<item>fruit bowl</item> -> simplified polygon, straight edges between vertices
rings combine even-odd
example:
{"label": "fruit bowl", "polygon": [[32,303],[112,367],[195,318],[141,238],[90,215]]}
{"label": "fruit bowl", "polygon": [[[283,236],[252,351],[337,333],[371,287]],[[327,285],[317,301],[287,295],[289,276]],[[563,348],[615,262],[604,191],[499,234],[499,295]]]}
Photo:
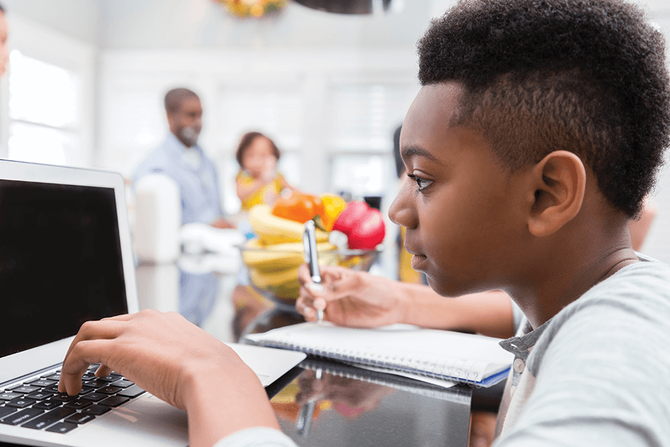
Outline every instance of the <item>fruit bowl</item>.
{"label": "fruit bowl", "polygon": [[[295,302],[299,295],[298,268],[304,263],[303,246],[301,242],[266,245],[264,246],[254,239],[239,248],[248,273],[249,282],[252,287],[284,309],[295,311]],[[337,265],[357,271],[368,271],[381,252],[381,246],[371,250],[340,249],[326,242],[317,244],[319,256],[319,265]]]}

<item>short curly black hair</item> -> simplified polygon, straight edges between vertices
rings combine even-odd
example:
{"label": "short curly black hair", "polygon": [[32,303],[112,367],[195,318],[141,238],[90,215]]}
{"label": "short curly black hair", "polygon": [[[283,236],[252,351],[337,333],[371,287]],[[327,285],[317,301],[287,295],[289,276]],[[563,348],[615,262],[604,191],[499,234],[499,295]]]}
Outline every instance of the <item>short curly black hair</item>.
{"label": "short curly black hair", "polygon": [[644,198],[653,188],[657,171],[663,162],[663,152],[670,140],[670,91],[668,73],[665,65],[664,40],[660,32],[647,22],[640,7],[617,0],[463,0],[434,22],[419,43],[419,81],[424,85],[455,81],[463,86],[463,93],[452,124],[478,128],[490,141],[497,160],[512,171],[539,161],[551,151],[568,150],[579,156],[595,175],[599,189],[609,203],[632,218],[639,213]]}

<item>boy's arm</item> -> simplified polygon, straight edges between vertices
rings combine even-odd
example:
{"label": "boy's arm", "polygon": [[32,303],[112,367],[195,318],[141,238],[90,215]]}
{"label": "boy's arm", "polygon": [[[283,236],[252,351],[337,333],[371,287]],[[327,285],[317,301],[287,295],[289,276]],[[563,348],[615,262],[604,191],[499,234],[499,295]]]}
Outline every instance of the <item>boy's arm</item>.
{"label": "boy's arm", "polygon": [[321,266],[322,284],[316,287],[312,282],[307,268],[304,264],[299,271],[299,279],[301,283],[300,296],[296,305],[298,311],[304,315],[307,320],[316,320],[315,308],[324,309],[325,318],[339,325],[358,327],[372,327],[396,323],[406,323],[428,328],[458,330],[505,338],[514,335],[513,311],[510,298],[503,292],[495,291],[475,294],[457,298],[447,298],[440,296],[427,286],[400,282],[362,272],[357,272],[341,267]]}
{"label": "boy's arm", "polygon": [[75,396],[81,388],[81,376],[92,362],[106,365],[98,369],[97,376],[103,376],[114,370],[165,402],[187,411],[190,443],[193,447],[210,446],[231,433],[250,427],[280,428],[264,389],[256,376],[228,346],[189,322],[177,313],[144,312],[84,323],[71,345],[63,364],[59,390]]}

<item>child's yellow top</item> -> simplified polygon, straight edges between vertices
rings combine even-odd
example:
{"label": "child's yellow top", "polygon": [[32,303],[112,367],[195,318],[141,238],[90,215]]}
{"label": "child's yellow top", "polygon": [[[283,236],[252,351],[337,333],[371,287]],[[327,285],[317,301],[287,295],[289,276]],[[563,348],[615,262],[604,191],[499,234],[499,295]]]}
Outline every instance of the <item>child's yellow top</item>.
{"label": "child's yellow top", "polygon": [[[277,172],[273,181],[261,188],[260,188],[244,200],[242,201],[241,208],[243,210],[248,210],[255,205],[262,204],[266,202],[265,198],[269,195],[274,197],[280,194],[283,188],[284,182],[285,184],[283,175]],[[244,186],[251,184],[255,179],[247,170],[240,170],[235,181]]]}

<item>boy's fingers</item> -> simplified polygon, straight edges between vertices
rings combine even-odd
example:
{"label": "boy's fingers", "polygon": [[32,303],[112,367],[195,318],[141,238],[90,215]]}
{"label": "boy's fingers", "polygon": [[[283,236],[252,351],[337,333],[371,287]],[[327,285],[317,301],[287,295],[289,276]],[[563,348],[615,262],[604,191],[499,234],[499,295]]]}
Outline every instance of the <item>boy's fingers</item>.
{"label": "boy's fingers", "polygon": [[309,290],[315,297],[318,296],[322,295],[325,293],[325,289],[323,285],[315,283],[311,282],[313,283],[307,283],[306,286]]}
{"label": "boy's fingers", "polygon": [[61,376],[58,387],[59,392],[66,392],[70,395],[75,395],[81,391],[82,385],[81,378],[91,363],[104,363],[101,353],[107,352],[109,340],[83,340],[72,346],[69,355],[63,364],[61,371]]}
{"label": "boy's fingers", "polygon": [[325,310],[327,303],[326,299],[322,298],[323,297],[319,297],[314,299],[312,304],[312,308],[316,310]]}
{"label": "boy's fingers", "polygon": [[100,339],[113,339],[118,337],[122,332],[125,326],[125,320],[110,318],[97,321],[89,321],[84,323],[66,353],[65,360],[69,357],[74,346],[81,341]]}
{"label": "boy's fingers", "polygon": [[306,297],[300,297],[296,303],[296,310],[306,318],[304,319],[308,320],[316,319],[316,312],[313,307],[313,299]]}
{"label": "boy's fingers", "polygon": [[101,364],[96,371],[95,374],[98,377],[104,377],[110,374],[110,373],[114,371],[110,368],[106,366]]}

